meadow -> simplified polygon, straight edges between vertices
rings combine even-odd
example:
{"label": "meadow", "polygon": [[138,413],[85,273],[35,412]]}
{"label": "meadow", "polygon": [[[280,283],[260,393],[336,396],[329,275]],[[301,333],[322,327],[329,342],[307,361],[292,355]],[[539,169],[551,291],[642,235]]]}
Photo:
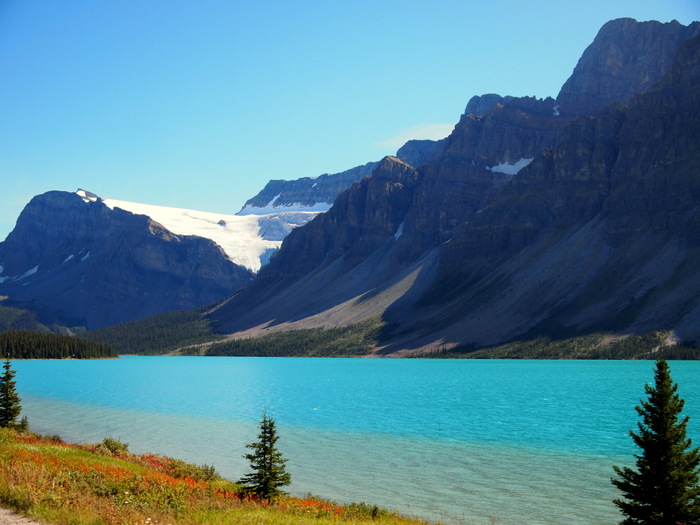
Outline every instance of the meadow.
{"label": "meadow", "polygon": [[0,428],[0,506],[12,509],[22,515],[45,523],[59,525],[166,525],[214,524],[259,525],[273,524],[308,525],[379,523],[387,525],[423,525],[427,522],[411,519],[366,503],[339,504],[309,495],[303,498],[286,496],[272,502],[251,497],[242,486],[220,477],[212,466],[199,466],[159,455],[130,453],[127,445],[119,440],[108,438],[97,444],[72,444],[63,442],[58,436],[43,436]]}

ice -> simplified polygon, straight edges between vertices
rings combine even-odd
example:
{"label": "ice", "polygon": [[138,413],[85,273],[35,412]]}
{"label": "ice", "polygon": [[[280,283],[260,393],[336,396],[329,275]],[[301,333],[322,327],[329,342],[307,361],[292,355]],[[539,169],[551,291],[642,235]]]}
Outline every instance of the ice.
{"label": "ice", "polygon": [[35,266],[21,275],[13,279],[14,280],[21,280],[37,273],[39,267]]}
{"label": "ice", "polygon": [[274,214],[251,214],[231,215],[177,208],[135,203],[104,198],[103,202],[111,209],[120,208],[135,214],[146,215],[162,225],[174,234],[181,235],[194,235],[210,239],[220,246],[229,259],[235,263],[256,272],[266,263],[272,253],[279,249],[283,238],[292,228],[305,223],[312,219],[317,213],[304,208],[303,215],[299,213],[286,217],[287,208],[274,208]]}
{"label": "ice", "polygon": [[502,173],[508,175],[513,175],[517,174],[520,170],[530,164],[535,158],[522,158],[513,164],[507,163],[500,163],[497,165],[485,168],[493,172]]}
{"label": "ice", "polygon": [[284,212],[312,212],[317,214],[325,212],[331,208],[332,204],[324,202],[317,202],[312,205],[305,205],[300,203],[296,203],[287,205],[270,206],[269,204],[264,207],[259,207],[248,205],[244,206],[238,213],[239,216],[250,215],[266,215]]}

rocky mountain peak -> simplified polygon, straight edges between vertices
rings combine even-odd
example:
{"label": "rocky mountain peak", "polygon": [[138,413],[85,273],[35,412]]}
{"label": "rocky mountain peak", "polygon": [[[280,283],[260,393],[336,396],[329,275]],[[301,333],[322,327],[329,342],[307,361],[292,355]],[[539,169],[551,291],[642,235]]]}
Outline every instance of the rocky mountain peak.
{"label": "rocky mountain peak", "polygon": [[563,86],[557,98],[557,103],[562,113],[594,114],[604,106],[615,101],[627,101],[633,95],[649,88],[668,72],[679,44],[700,33],[700,21],[685,26],[675,21],[666,24],[655,21],[639,22],[627,17],[607,22],[599,31],[593,42],[583,53],[571,76]]}
{"label": "rocky mountain peak", "polygon": [[96,328],[175,309],[187,309],[205,305],[225,297],[252,281],[253,273],[231,262],[219,246],[209,239],[190,235],[177,235],[146,215],[135,214],[120,208],[110,209],[101,198],[80,189],[77,193],[53,191],[34,197],[21,213],[15,228],[0,245],[0,295],[7,296],[4,305],[31,308],[44,322]]}

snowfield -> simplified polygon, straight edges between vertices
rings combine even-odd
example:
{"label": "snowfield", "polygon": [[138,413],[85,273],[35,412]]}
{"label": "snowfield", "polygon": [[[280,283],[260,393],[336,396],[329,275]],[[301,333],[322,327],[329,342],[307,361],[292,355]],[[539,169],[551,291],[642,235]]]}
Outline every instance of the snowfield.
{"label": "snowfield", "polygon": [[[279,248],[284,238],[296,227],[303,225],[318,215],[319,211],[278,211],[261,215],[232,215],[129,202],[112,199],[102,199],[103,203],[111,209],[119,208],[135,214],[146,215],[176,235],[192,235],[210,239],[220,246],[229,259],[236,264],[243,266],[254,272],[259,271],[261,267],[268,263],[270,258]],[[78,194],[86,202],[93,202],[97,200],[93,194],[79,189]]]}

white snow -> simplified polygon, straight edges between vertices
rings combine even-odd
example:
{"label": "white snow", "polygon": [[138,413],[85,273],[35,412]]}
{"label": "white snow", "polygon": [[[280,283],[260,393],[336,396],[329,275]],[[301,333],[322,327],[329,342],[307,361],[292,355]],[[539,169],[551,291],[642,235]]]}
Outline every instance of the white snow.
{"label": "white snow", "polygon": [[[274,208],[273,213],[231,215],[177,208],[135,203],[110,199],[103,199],[104,204],[111,209],[120,208],[135,214],[147,215],[176,235],[194,235],[210,239],[219,245],[232,262],[256,272],[268,262],[269,258],[280,246],[283,238],[295,227],[304,224],[316,216],[319,212],[305,208],[299,211],[283,207]],[[286,213],[296,211],[292,214]]]}
{"label": "white snow", "polygon": [[23,274],[19,276],[14,278],[13,280],[21,280],[32,275],[36,274],[38,270],[38,266],[35,266]]}
{"label": "white snow", "polygon": [[404,223],[403,221],[399,226],[395,234],[394,235],[394,239],[397,240],[400,238],[403,233]]}
{"label": "white snow", "polygon": [[250,215],[264,215],[293,212],[312,212],[316,214],[326,212],[331,208],[332,204],[324,202],[317,202],[310,206],[298,203],[287,205],[273,206],[269,204],[264,207],[257,207],[249,205],[244,206],[238,213],[239,216]]}
{"label": "white snow", "polygon": [[535,158],[522,158],[513,164],[507,163],[500,163],[497,165],[485,168],[493,172],[502,173],[508,175],[513,175],[517,174],[520,170],[530,164]]}
{"label": "white snow", "polygon": [[92,202],[96,202],[99,198],[95,195],[91,193],[84,191],[86,190],[79,189],[76,193],[87,203]]}

